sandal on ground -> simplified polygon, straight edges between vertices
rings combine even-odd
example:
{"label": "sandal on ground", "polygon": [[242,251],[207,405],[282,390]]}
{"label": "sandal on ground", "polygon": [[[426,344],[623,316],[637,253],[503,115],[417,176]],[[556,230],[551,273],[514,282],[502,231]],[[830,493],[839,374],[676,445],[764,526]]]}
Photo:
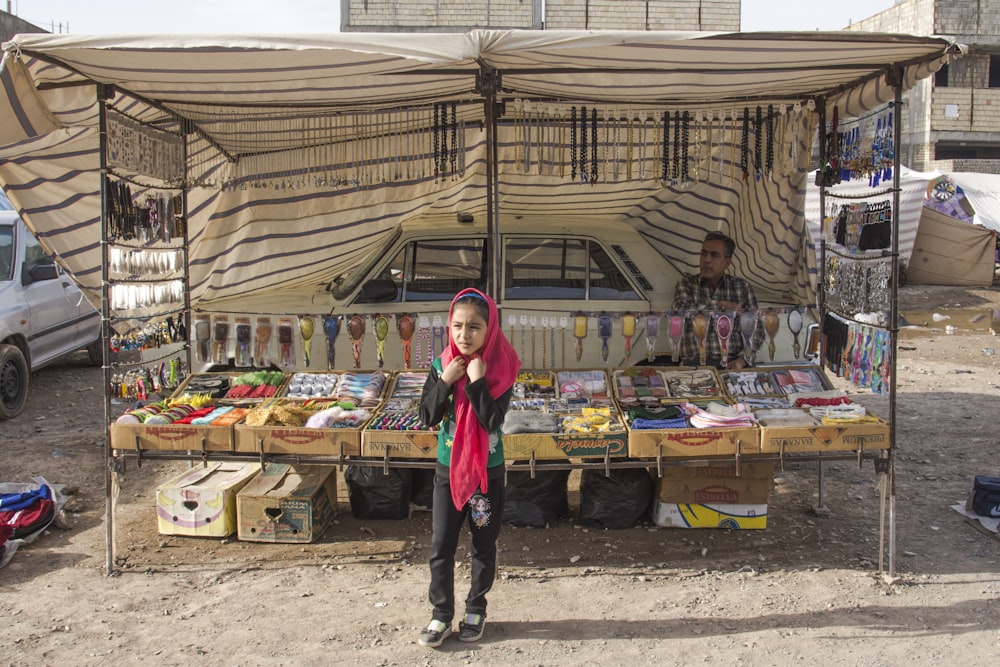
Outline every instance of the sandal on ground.
{"label": "sandal on ground", "polygon": [[418,644],[428,647],[435,648],[440,646],[447,637],[451,634],[452,630],[451,625],[435,619],[431,621],[425,629],[421,631],[418,640]]}
{"label": "sandal on ground", "polygon": [[459,625],[460,630],[459,637],[460,641],[467,642],[475,642],[483,637],[486,620],[485,614],[471,614],[467,613]]}

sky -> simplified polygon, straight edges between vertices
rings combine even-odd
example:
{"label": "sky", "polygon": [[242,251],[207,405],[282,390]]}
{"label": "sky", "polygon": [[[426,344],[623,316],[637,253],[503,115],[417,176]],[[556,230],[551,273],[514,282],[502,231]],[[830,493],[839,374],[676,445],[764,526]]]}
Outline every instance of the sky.
{"label": "sky", "polygon": [[[51,32],[76,34],[105,33],[323,33],[340,31],[340,0],[172,0],[168,2],[140,2],[125,3],[120,0],[10,0],[0,3],[2,10],[9,5],[12,13]],[[896,0],[838,0],[830,4],[808,0],[743,0],[741,25],[744,31],[775,30],[837,30],[892,6]]]}

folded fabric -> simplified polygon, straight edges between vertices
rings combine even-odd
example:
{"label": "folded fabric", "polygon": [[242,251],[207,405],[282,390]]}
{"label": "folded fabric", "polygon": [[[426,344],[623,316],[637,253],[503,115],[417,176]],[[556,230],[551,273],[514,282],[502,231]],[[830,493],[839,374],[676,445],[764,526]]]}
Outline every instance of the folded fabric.
{"label": "folded fabric", "polygon": [[687,403],[683,404],[684,409],[689,415],[691,426],[697,428],[746,427],[755,425],[755,420],[748,406],[744,403],[738,403],[734,405],[727,405],[716,402],[711,402],[703,409],[693,404]]}
{"label": "folded fabric", "polygon": [[530,410],[509,410],[506,415],[502,430],[504,434],[525,433],[559,433],[559,422],[554,414]]}
{"label": "folded fabric", "polygon": [[654,419],[636,418],[630,424],[630,428],[640,430],[663,429],[668,429],[689,428],[688,420],[684,417],[678,417],[670,419]]}
{"label": "folded fabric", "polygon": [[644,419],[651,420],[674,419],[684,416],[684,412],[679,406],[668,406],[658,409],[646,408],[638,406],[628,407],[628,415],[630,419]]}

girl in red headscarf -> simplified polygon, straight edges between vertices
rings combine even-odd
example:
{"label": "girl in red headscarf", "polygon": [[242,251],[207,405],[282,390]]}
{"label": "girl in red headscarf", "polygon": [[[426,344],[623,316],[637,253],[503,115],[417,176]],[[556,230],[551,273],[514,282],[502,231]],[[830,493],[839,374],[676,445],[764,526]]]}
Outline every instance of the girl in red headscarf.
{"label": "girl in red headscarf", "polygon": [[500,433],[521,361],[502,332],[495,303],[476,289],[466,289],[456,295],[449,310],[449,344],[433,363],[421,397],[420,415],[424,425],[440,424],[433,495],[429,600],[433,607],[432,620],[419,636],[419,644],[437,648],[451,632],[455,607],[454,584],[455,553],[462,524],[468,521],[472,546],[472,581],[459,631],[461,641],[476,641],[482,637],[486,616],[486,596],[496,576],[497,541],[502,521],[504,498],[504,455]]}

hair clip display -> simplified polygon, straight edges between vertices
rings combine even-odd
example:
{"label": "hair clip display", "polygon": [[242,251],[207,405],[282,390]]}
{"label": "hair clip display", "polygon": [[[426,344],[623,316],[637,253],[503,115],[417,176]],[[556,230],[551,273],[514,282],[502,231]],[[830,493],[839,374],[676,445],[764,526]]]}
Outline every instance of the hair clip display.
{"label": "hair clip display", "polygon": [[566,331],[569,326],[569,321],[567,316],[563,316],[559,318],[559,323],[561,342],[560,346],[561,354],[561,367],[566,367]]}
{"label": "hair clip display", "polygon": [[265,368],[270,366],[270,343],[272,336],[272,323],[270,317],[258,317],[256,321],[253,365],[259,368]]}
{"label": "hair clip display", "polygon": [[598,337],[602,340],[601,356],[603,361],[607,363],[609,356],[609,342],[612,335],[612,324],[611,317],[603,312],[598,318]]}
{"label": "hair clip display", "polygon": [[703,367],[707,362],[707,355],[706,346],[708,330],[710,321],[708,315],[701,312],[697,312],[692,319],[693,332],[697,342],[699,355],[699,364]]}
{"label": "hair clip display", "polygon": [[793,337],[793,352],[796,359],[800,358],[801,348],[799,336],[803,326],[803,317],[801,311],[796,308],[789,311],[787,318],[788,328]]}
{"label": "hair clip display", "polygon": [[630,313],[626,313],[622,315],[622,334],[624,339],[625,357],[625,362],[630,363],[633,340],[635,335],[636,323],[636,318],[634,314]]}
{"label": "hair clip display", "polygon": [[212,362],[219,364],[224,364],[228,362],[228,349],[229,327],[228,317],[224,315],[219,315],[214,318],[212,332]]}
{"label": "hair clip display", "polygon": [[415,314],[402,313],[396,315],[396,325],[403,349],[403,355],[404,369],[409,370],[412,364],[411,339],[415,329],[414,322]]}
{"label": "hair clip display", "polygon": [[582,360],[583,350],[583,341],[587,334],[587,316],[583,314],[579,314],[574,317],[574,336],[576,339],[575,351],[576,359],[578,362]]}
{"label": "hair clip display", "polygon": [[211,319],[209,315],[197,315],[195,323],[196,357],[198,362],[203,363],[207,363],[211,357]]}
{"label": "hair clip display", "polygon": [[250,319],[248,316],[234,317],[236,339],[235,360],[235,365],[239,367],[246,367],[252,365],[251,344],[251,330]]}
{"label": "hair clip display", "polygon": [[335,346],[336,339],[340,332],[340,317],[335,315],[328,315],[324,317],[323,325],[327,348],[327,362],[329,370],[334,370],[336,367],[335,357],[336,353]]}
{"label": "hair clip display", "polygon": [[279,365],[284,368],[291,368],[295,367],[294,339],[293,335],[294,325],[292,318],[286,317],[278,319]]}
{"label": "hair clip display", "polygon": [[385,344],[389,331],[389,323],[387,318],[383,315],[377,315],[375,319],[373,327],[376,335],[377,361],[378,368],[384,367],[384,354]]}
{"label": "hair clip display", "polygon": [[717,316],[716,323],[716,333],[720,343],[721,363],[725,364],[728,357],[728,343],[733,329],[732,318],[726,313],[722,313]]}
{"label": "hair clip display", "polygon": [[299,328],[303,341],[304,364],[307,369],[310,365],[311,359],[311,342],[314,332],[314,321],[312,317],[308,315],[299,316]]}
{"label": "hair clip display", "polygon": [[647,361],[652,362],[655,356],[655,346],[658,335],[660,322],[660,315],[652,313],[645,315],[644,329],[647,352]]}
{"label": "hair clip display", "polygon": [[739,324],[744,343],[744,349],[751,349],[752,341],[758,325],[759,313],[757,310],[746,310],[739,313]]}
{"label": "hair clip display", "polygon": [[361,349],[366,327],[365,322],[363,317],[359,315],[353,315],[348,322],[348,332],[352,340],[352,352],[354,363],[354,368],[357,369],[361,368]]}
{"label": "hair clip display", "polygon": [[669,335],[672,347],[672,361],[676,363],[680,360],[681,342],[683,337],[685,317],[682,315],[674,314],[669,317]]}
{"label": "hair clip display", "polygon": [[775,339],[780,327],[780,319],[778,314],[773,309],[769,309],[765,315],[764,320],[764,327],[769,339],[769,357],[772,362],[774,360],[776,349]]}

